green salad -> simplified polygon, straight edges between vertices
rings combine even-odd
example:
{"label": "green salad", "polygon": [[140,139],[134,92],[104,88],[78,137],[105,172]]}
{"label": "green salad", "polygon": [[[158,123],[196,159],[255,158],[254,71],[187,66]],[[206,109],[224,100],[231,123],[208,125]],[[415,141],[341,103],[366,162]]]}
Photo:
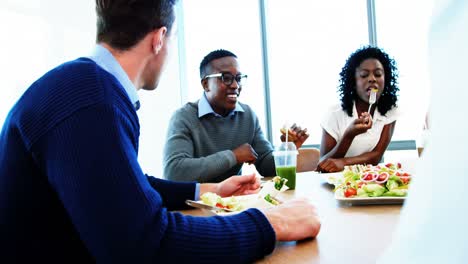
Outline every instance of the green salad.
{"label": "green salad", "polygon": [[246,200],[245,198],[242,198],[246,196],[234,196],[222,198],[222,197],[215,193],[209,192],[204,193],[200,198],[203,203],[208,205],[213,206],[220,208],[227,209],[234,211],[240,211],[252,207],[265,207],[265,204],[261,204],[267,201],[269,206],[275,206],[281,203],[276,197],[277,194],[284,191],[288,189],[286,185],[287,179],[277,176],[270,181],[267,181],[258,195],[253,199]]}
{"label": "green salad", "polygon": [[380,197],[384,196],[403,197],[407,195],[408,189],[411,179],[411,174],[402,170],[400,163],[388,163],[386,164],[380,164],[376,166],[368,165],[360,165],[346,166],[343,172],[343,178],[336,183],[335,192],[347,198],[362,197]]}
{"label": "green salad", "polygon": [[227,209],[235,211],[239,211],[244,209],[243,205],[242,204],[235,196],[224,198],[223,198],[215,193],[209,192],[205,192],[201,197],[202,202],[208,205],[213,206],[220,208]]}
{"label": "green salad", "polygon": [[262,192],[260,194],[261,197],[268,202],[274,205],[277,205],[281,203],[274,197],[279,193],[282,192],[288,189],[286,185],[287,179],[279,176],[276,176],[272,179],[271,184],[266,184],[263,188]]}

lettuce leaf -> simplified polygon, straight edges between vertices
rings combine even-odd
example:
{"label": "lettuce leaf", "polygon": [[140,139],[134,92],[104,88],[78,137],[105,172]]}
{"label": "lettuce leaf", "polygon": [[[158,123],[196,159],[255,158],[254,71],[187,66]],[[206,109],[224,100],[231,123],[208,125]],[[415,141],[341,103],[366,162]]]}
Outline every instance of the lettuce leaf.
{"label": "lettuce leaf", "polygon": [[381,196],[386,191],[385,187],[382,186],[378,184],[366,184],[368,185],[364,185],[361,189],[362,189],[367,193],[369,197],[374,197]]}
{"label": "lettuce leaf", "polygon": [[407,195],[407,191],[409,190],[406,189],[395,189],[391,190],[383,194],[382,196],[387,196],[402,197]]}

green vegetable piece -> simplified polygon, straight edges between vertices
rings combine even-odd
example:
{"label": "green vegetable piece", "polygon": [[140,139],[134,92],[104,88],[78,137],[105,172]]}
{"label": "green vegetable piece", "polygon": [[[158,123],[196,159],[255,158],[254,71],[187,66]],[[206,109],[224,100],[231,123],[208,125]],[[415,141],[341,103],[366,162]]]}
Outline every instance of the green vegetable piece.
{"label": "green vegetable piece", "polygon": [[386,189],[382,186],[378,184],[368,184],[362,187],[362,188],[369,196],[370,197],[374,197],[381,196],[384,192],[385,194]]}
{"label": "green vegetable piece", "polygon": [[392,190],[398,188],[399,186],[398,182],[394,180],[388,180],[386,184],[387,189]]}
{"label": "green vegetable piece", "polygon": [[398,197],[402,197],[407,195],[407,189],[394,189],[392,190],[391,190],[383,194],[383,196],[389,196]]}
{"label": "green vegetable piece", "polygon": [[287,179],[277,176],[273,178],[274,184],[275,189],[277,190],[281,190],[281,189],[284,185],[286,180]]}
{"label": "green vegetable piece", "polygon": [[368,193],[362,188],[359,188],[357,191],[357,196],[362,197],[369,197]]}

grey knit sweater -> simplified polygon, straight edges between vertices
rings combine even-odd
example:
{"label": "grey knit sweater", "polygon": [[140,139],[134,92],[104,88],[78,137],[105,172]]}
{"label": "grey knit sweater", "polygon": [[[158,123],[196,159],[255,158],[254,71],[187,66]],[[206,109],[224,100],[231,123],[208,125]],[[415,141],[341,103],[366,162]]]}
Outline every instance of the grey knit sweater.
{"label": "grey knit sweater", "polygon": [[167,134],[167,138],[164,150],[164,177],[171,180],[180,181],[215,182],[219,182],[231,176],[240,174],[242,164],[238,164],[232,150],[245,143],[249,143],[259,155],[255,165],[260,174],[268,176],[275,175],[275,168],[272,153],[273,149],[271,144],[265,138],[256,115],[248,105],[240,103],[245,112],[236,112],[233,116],[221,117],[216,117],[212,113],[198,118],[198,101],[188,103],[174,113],[171,119]]}

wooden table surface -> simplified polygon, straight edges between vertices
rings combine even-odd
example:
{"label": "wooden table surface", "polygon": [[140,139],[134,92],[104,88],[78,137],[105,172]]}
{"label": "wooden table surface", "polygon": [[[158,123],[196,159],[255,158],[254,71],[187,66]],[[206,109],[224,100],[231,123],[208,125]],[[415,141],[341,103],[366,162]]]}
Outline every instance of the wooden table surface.
{"label": "wooden table surface", "polygon": [[[314,239],[296,242],[277,242],[275,249],[272,254],[257,262],[259,263],[335,263],[340,264],[357,263],[362,264],[375,263],[379,257],[390,243],[392,238],[392,234],[396,227],[399,219],[401,205],[350,205],[338,203],[334,198],[333,187],[327,184],[319,175],[312,172],[306,172],[297,174],[297,181],[296,190],[289,190],[284,193],[282,198],[286,199],[305,196],[311,199],[315,204],[321,218],[322,227],[318,236]],[[205,215],[204,210],[186,210],[181,213],[195,215]]]}

